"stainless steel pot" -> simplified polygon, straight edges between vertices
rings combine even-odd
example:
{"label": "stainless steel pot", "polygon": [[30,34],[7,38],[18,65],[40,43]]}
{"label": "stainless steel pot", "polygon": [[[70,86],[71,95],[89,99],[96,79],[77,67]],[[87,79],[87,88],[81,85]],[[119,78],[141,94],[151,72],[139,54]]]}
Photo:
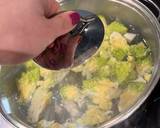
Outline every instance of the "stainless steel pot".
{"label": "stainless steel pot", "polygon": [[[62,7],[62,9],[67,10],[81,9],[88,10],[95,13],[104,15],[109,16],[114,16],[127,23],[129,23],[135,25],[140,28],[141,28],[143,34],[146,40],[148,40],[150,46],[153,52],[154,68],[153,74],[147,88],[134,105],[124,112],[118,115],[111,120],[107,122],[106,122],[100,127],[105,127],[107,128],[119,123],[126,119],[130,116],[140,107],[150,94],[156,85],[160,77],[160,25],[158,21],[151,11],[145,6],[140,2],[137,0],[84,0],[59,0],[60,3]],[[12,100],[12,104],[9,104],[12,99],[12,97],[7,97],[11,95],[13,96],[15,89],[12,85],[12,80],[15,77],[11,77],[15,75],[15,73],[20,71],[22,66],[18,65],[13,67],[8,67],[1,71],[0,77],[0,81],[2,81],[0,84],[0,94],[1,108],[2,114],[6,120],[10,123],[11,123],[13,127],[24,128],[29,128],[30,126],[23,122],[23,116],[22,118],[18,118],[14,115],[17,114],[21,117],[20,113],[18,111],[16,104]],[[3,81],[7,81],[7,83],[11,86],[7,87],[6,87]]]}

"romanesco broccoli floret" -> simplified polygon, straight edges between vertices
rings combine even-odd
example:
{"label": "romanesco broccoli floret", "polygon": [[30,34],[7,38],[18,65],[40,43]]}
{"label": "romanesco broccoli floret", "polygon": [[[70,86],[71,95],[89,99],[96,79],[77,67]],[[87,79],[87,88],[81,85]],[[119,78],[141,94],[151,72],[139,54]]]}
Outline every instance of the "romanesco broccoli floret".
{"label": "romanesco broccoli floret", "polygon": [[139,92],[143,92],[145,88],[145,84],[147,83],[139,82],[131,82],[128,84],[128,88],[135,91]]}
{"label": "romanesco broccoli floret", "polygon": [[124,49],[118,48],[117,49],[113,49],[112,52],[112,56],[114,57],[119,61],[123,60],[126,56],[127,58],[128,51]]}
{"label": "romanesco broccoli floret", "polygon": [[113,32],[110,37],[110,42],[112,50],[113,49],[118,49],[129,50],[129,46],[126,39],[119,33],[117,32]]}
{"label": "romanesco broccoli floret", "polygon": [[82,116],[78,121],[78,122],[80,125],[89,126],[93,126],[104,122],[107,118],[105,115],[106,114],[97,107],[95,106],[91,106],[89,107],[88,108],[88,109]]}
{"label": "romanesco broccoli floret", "polygon": [[107,63],[107,59],[106,59],[102,57],[96,57],[96,63],[98,68],[96,69],[100,69],[99,68],[106,65]]}
{"label": "romanesco broccoli floret", "polygon": [[111,110],[112,106],[112,100],[111,99],[107,97],[105,98],[106,95],[96,95],[92,97],[92,102],[96,105],[98,105],[96,106],[102,110],[107,111]]}
{"label": "romanesco broccoli floret", "polygon": [[98,96],[103,95],[104,97],[108,97],[110,99],[115,98],[113,97],[117,94],[118,84],[111,81],[112,80],[105,79],[103,80],[97,80],[97,86],[94,86],[93,91],[97,96],[100,95]]}
{"label": "romanesco broccoli floret", "polygon": [[52,121],[42,120],[38,122],[38,124],[37,128],[63,128],[62,124],[60,124],[54,121],[55,120]]}
{"label": "romanesco broccoli floret", "polygon": [[63,99],[71,101],[76,101],[80,96],[80,89],[74,85],[64,85],[60,90],[60,94]]}
{"label": "romanesco broccoli floret", "polygon": [[108,24],[107,30],[108,31],[106,31],[108,36],[109,36],[114,32],[118,32],[122,34],[123,34],[127,33],[128,29],[126,26],[119,22],[116,21],[112,22],[109,26]]}
{"label": "romanesco broccoli floret", "polygon": [[114,72],[116,80],[120,83],[124,82],[129,76],[132,72],[133,70],[133,65],[131,63],[127,62],[117,62],[117,64],[115,66]]}
{"label": "romanesco broccoli floret", "polygon": [[127,109],[132,105],[134,104],[134,103],[143,91],[144,91],[145,87],[145,83],[139,82],[131,82],[133,83],[129,83],[128,86],[121,95],[120,98],[119,104],[118,107],[120,112],[121,112]]}
{"label": "romanesco broccoli floret", "polygon": [[83,66],[82,75],[88,78],[92,78],[93,74],[97,71],[98,67],[96,58],[91,58],[91,60],[89,61]]}
{"label": "romanesco broccoli floret", "polygon": [[137,72],[138,72],[140,76],[144,76],[146,74],[152,74],[152,70],[153,66],[151,55],[148,56],[143,59],[139,59],[137,60],[137,64],[136,69],[137,67]]}
{"label": "romanesco broccoli floret", "polygon": [[83,83],[82,88],[84,91],[87,90],[93,90],[94,86],[98,85],[97,84],[97,81],[92,79],[93,80],[83,80]]}
{"label": "romanesco broccoli floret", "polygon": [[95,74],[95,78],[104,79],[108,78],[110,76],[111,70],[110,72],[110,68],[107,64],[106,66],[102,66],[101,69],[100,67],[98,71],[97,69],[97,72]]}
{"label": "romanesco broccoli floret", "polygon": [[49,103],[52,96],[52,92],[49,91],[49,89],[46,89],[45,86],[41,86],[37,88],[34,93],[32,97],[31,103],[28,109],[28,121],[33,122],[31,123],[36,123],[39,119],[41,114],[45,108]]}
{"label": "romanesco broccoli floret", "polygon": [[75,123],[70,123],[68,122],[64,124],[66,127],[67,128],[77,128],[77,124]]}
{"label": "romanesco broccoli floret", "polygon": [[145,57],[148,51],[148,50],[144,44],[142,43],[138,43],[140,44],[132,45],[130,47],[130,51],[132,55],[136,58],[141,58]]}
{"label": "romanesco broccoli floret", "polygon": [[40,83],[38,84],[43,85],[47,88],[53,87],[55,83],[56,79],[56,75],[59,74],[53,71],[47,70],[43,68],[40,68],[40,71],[41,79],[43,79],[38,82]]}
{"label": "romanesco broccoli floret", "polygon": [[35,65],[32,61],[28,61],[30,62],[27,62],[25,66],[26,66],[26,71],[22,73],[22,74],[20,78],[19,80],[18,78],[18,86],[17,86],[20,93],[20,99],[24,102],[28,102],[31,98],[33,93],[38,85],[37,84],[38,81],[40,77],[40,71],[39,67]]}
{"label": "romanesco broccoli floret", "polygon": [[[82,87],[85,92],[86,90],[88,94],[91,94],[90,97],[93,102],[94,103],[98,105],[99,105],[99,106],[102,110],[102,106],[108,105],[111,105],[109,104],[109,100],[110,100],[116,97],[117,97],[118,93],[118,84],[112,82],[112,81],[104,79],[105,80],[100,80],[96,79],[98,80],[87,80],[83,82],[83,86]],[[104,100],[108,102],[108,104],[105,102],[104,101]],[[110,108],[109,106],[105,108],[107,109],[108,107]]]}

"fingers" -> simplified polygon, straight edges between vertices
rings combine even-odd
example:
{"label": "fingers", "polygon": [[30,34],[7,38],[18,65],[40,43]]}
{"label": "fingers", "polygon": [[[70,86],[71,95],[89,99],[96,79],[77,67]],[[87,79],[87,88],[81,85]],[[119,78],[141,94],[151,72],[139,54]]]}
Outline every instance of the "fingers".
{"label": "fingers", "polygon": [[42,4],[44,10],[44,14],[46,18],[47,18],[60,11],[60,7],[59,3],[55,0],[39,0],[43,3]]}
{"label": "fingers", "polygon": [[70,11],[68,12],[61,13],[57,15],[52,18],[47,20],[46,29],[47,27],[48,34],[51,39],[54,39],[69,32],[74,28],[76,24],[78,24],[80,20],[80,16],[79,14],[75,12]]}

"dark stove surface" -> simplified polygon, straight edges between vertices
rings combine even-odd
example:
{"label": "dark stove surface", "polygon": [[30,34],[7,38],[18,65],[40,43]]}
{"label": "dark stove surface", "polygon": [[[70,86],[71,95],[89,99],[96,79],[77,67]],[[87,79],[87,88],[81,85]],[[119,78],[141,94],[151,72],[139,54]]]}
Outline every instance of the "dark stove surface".
{"label": "dark stove surface", "polygon": [[141,2],[145,5],[153,12],[156,17],[160,16],[160,0],[138,0]]}
{"label": "dark stove surface", "polygon": [[[142,106],[128,119],[121,123],[116,126],[112,127],[113,128],[160,128],[160,79],[156,87],[152,93]],[[157,8],[160,8],[160,0],[138,0],[140,1],[144,4],[154,13],[157,18],[160,14],[159,10]],[[152,6],[150,2],[147,1],[151,1],[154,2],[157,7],[156,9],[154,5],[153,4]]]}

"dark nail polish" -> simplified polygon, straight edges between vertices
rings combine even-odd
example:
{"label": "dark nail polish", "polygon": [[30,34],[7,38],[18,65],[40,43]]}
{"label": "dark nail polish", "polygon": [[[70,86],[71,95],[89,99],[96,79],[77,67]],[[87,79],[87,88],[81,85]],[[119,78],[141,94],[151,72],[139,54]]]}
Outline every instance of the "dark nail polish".
{"label": "dark nail polish", "polygon": [[75,13],[71,13],[70,16],[70,17],[72,21],[72,25],[75,25],[79,23],[80,21],[80,17],[79,13],[73,12]]}

